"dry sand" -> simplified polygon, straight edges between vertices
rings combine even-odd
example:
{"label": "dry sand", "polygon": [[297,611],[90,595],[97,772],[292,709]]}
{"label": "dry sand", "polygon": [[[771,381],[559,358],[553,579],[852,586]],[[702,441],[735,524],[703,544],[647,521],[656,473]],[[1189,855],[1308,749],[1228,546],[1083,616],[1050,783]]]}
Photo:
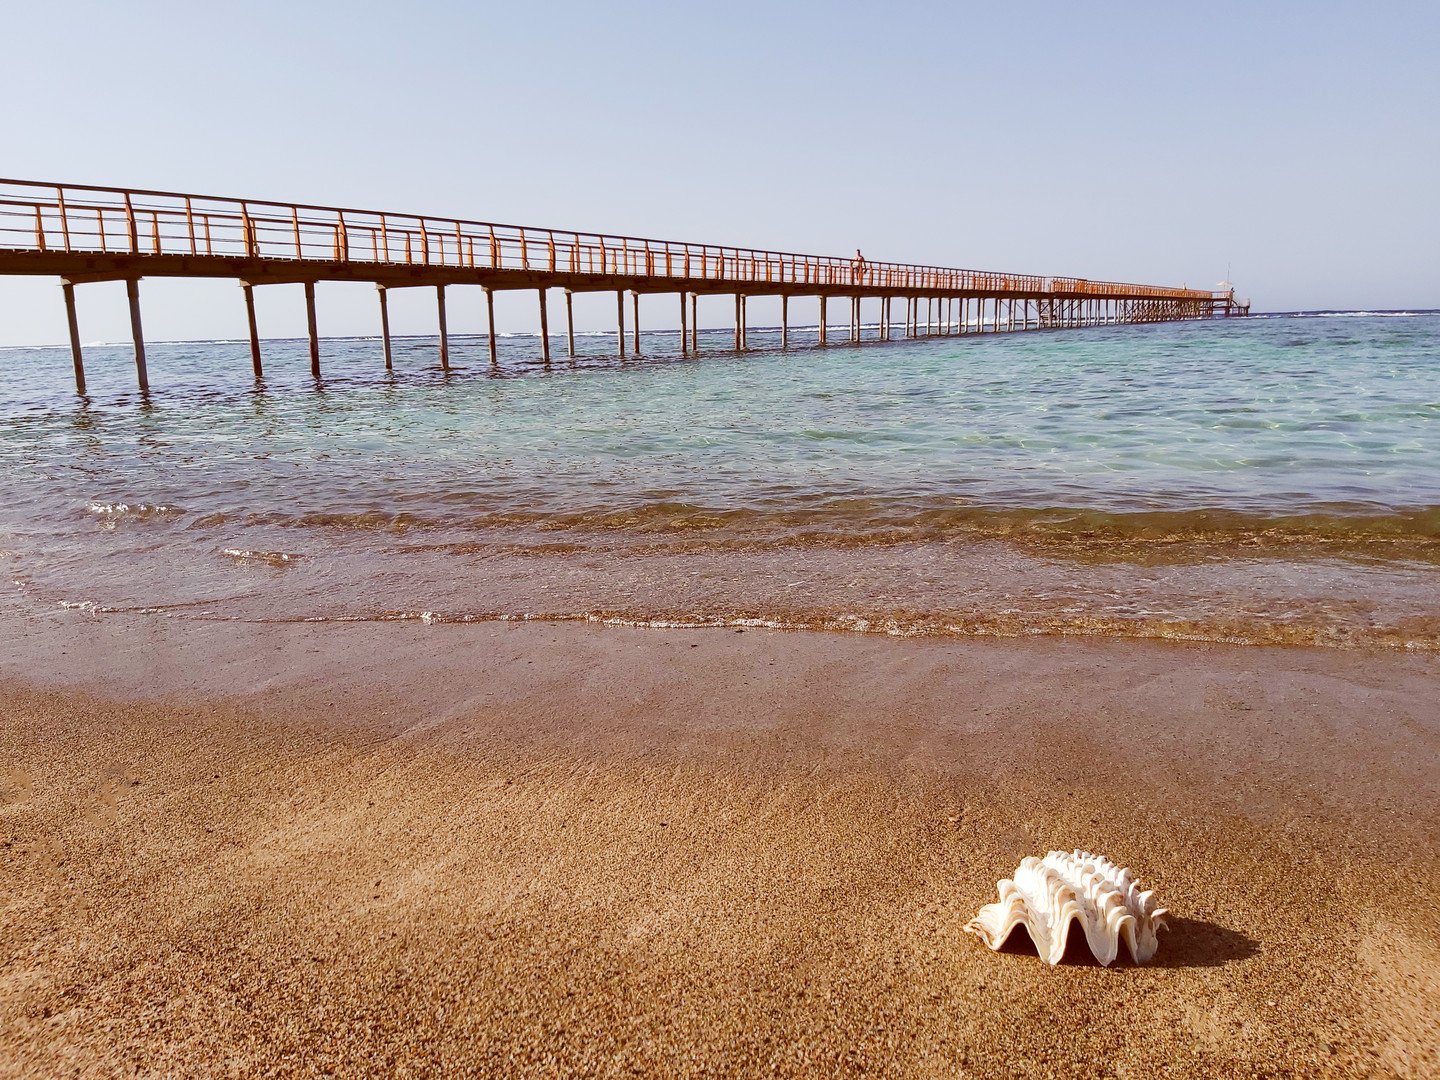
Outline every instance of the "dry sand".
{"label": "dry sand", "polygon": [[[0,666],[0,1073],[8,1075],[218,1074],[1148,1076],[1440,1074],[1440,824],[1440,659],[1396,654],[1060,641],[944,642],[762,632],[659,632],[570,625],[254,627],[74,616],[9,623]],[[1044,966],[1032,953],[992,954],[960,929],[1025,853],[1088,846],[1133,866],[1178,916],[1152,967]]]}

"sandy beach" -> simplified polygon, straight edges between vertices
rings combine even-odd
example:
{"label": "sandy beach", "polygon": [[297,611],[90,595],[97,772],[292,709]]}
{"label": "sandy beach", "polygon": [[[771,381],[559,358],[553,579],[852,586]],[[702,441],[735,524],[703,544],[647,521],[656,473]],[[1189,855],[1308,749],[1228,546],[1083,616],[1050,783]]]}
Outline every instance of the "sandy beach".
{"label": "sandy beach", "polygon": [[[1440,659],[1412,654],[1057,640],[947,642],[833,634],[650,630],[555,624],[266,626],[66,615],[8,623],[0,667],[0,1073],[7,1075],[559,1075],[1434,1075],[1440,1068],[1440,941],[1432,911],[1440,874]],[[1177,915],[1152,967],[1047,966],[1021,949],[994,955],[961,929],[1024,855],[1077,846],[1101,851],[1132,867]]]}
{"label": "sandy beach", "polygon": [[374,4],[124,5],[80,2],[8,7],[0,200],[0,1080],[332,1078],[938,1080],[1440,1080],[1440,64],[1440,5],[1147,7],[1142,14],[970,4]]}

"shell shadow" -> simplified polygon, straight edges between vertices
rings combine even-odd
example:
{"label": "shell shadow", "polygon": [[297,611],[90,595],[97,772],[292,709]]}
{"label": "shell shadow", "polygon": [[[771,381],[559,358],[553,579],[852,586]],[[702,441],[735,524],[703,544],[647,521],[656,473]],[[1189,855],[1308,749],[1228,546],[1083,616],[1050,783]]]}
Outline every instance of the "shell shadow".
{"label": "shell shadow", "polygon": [[[1159,951],[1145,967],[1172,968],[1192,968],[1217,967],[1247,959],[1258,954],[1261,943],[1244,934],[1205,920],[1185,918],[1169,914],[1167,918],[1168,930],[1161,932]],[[1083,933],[1075,926],[1070,934],[1059,967],[1102,967],[1090,952]],[[1037,949],[1023,926],[1016,926],[997,952],[1004,955],[1038,957]],[[1119,960],[1110,966],[1117,968],[1134,966],[1127,949],[1122,946]]]}
{"label": "shell shadow", "polygon": [[1238,931],[1204,920],[1168,915],[1169,931],[1161,934],[1161,944],[1159,950],[1148,966],[1171,968],[1217,967],[1251,958],[1260,952],[1260,942]]}

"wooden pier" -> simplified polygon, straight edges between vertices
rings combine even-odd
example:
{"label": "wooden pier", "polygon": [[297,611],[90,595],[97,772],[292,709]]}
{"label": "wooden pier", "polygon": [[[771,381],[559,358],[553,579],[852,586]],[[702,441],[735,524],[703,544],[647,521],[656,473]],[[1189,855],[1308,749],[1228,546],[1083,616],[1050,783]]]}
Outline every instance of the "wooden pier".
{"label": "wooden pier", "polygon": [[439,366],[450,368],[445,291],[455,285],[482,289],[488,318],[490,363],[498,363],[493,296],[499,290],[531,290],[537,295],[542,360],[550,362],[549,293],[563,289],[568,356],[576,356],[571,296],[578,291],[616,293],[616,354],[626,357],[626,293],[631,294],[631,352],[640,354],[640,296],[671,295],[678,299],[681,354],[698,355],[697,297],[703,293],[735,296],[734,348],[746,349],[746,300],[757,295],[781,298],[781,349],[790,346],[789,300],[800,295],[819,298],[819,344],[829,344],[828,304],[835,300],[849,305],[848,343],[862,341],[861,301],[881,303],[875,340],[891,340],[895,308],[901,308],[903,336],[914,337],[1157,322],[1248,314],[1249,306],[1225,292],[871,261],[859,257],[832,257],[508,225],[451,218],[152,191],[0,179],[0,275],[52,275],[61,278],[78,394],[86,391],[74,286],[93,281],[126,281],[138,384],[149,393],[138,283],[145,277],[229,278],[240,283],[247,315],[254,376],[263,377],[263,358],[252,290],[261,285],[300,285],[306,300],[311,373],[321,378],[314,289],[318,281],[367,282],[376,285],[385,365],[392,366],[387,296],[390,289],[424,287],[436,290]]}

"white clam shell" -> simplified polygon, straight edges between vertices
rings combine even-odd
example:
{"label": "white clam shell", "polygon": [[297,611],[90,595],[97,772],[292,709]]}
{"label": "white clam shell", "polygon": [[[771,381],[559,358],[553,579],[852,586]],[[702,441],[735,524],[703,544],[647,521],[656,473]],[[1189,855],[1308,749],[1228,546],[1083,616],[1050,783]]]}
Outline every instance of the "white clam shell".
{"label": "white clam shell", "polygon": [[1024,926],[1044,962],[1054,966],[1062,959],[1072,925],[1078,920],[1092,955],[1106,967],[1118,958],[1122,939],[1136,964],[1149,962],[1158,948],[1158,931],[1166,927],[1167,910],[1156,905],[1153,892],[1140,890],[1130,871],[1095,853],[1079,850],[1072,852],[1051,851],[1042,858],[1025,857],[1012,878],[998,881],[999,902],[986,905],[964,929],[980,937],[993,951],[1001,948],[1016,926]]}

